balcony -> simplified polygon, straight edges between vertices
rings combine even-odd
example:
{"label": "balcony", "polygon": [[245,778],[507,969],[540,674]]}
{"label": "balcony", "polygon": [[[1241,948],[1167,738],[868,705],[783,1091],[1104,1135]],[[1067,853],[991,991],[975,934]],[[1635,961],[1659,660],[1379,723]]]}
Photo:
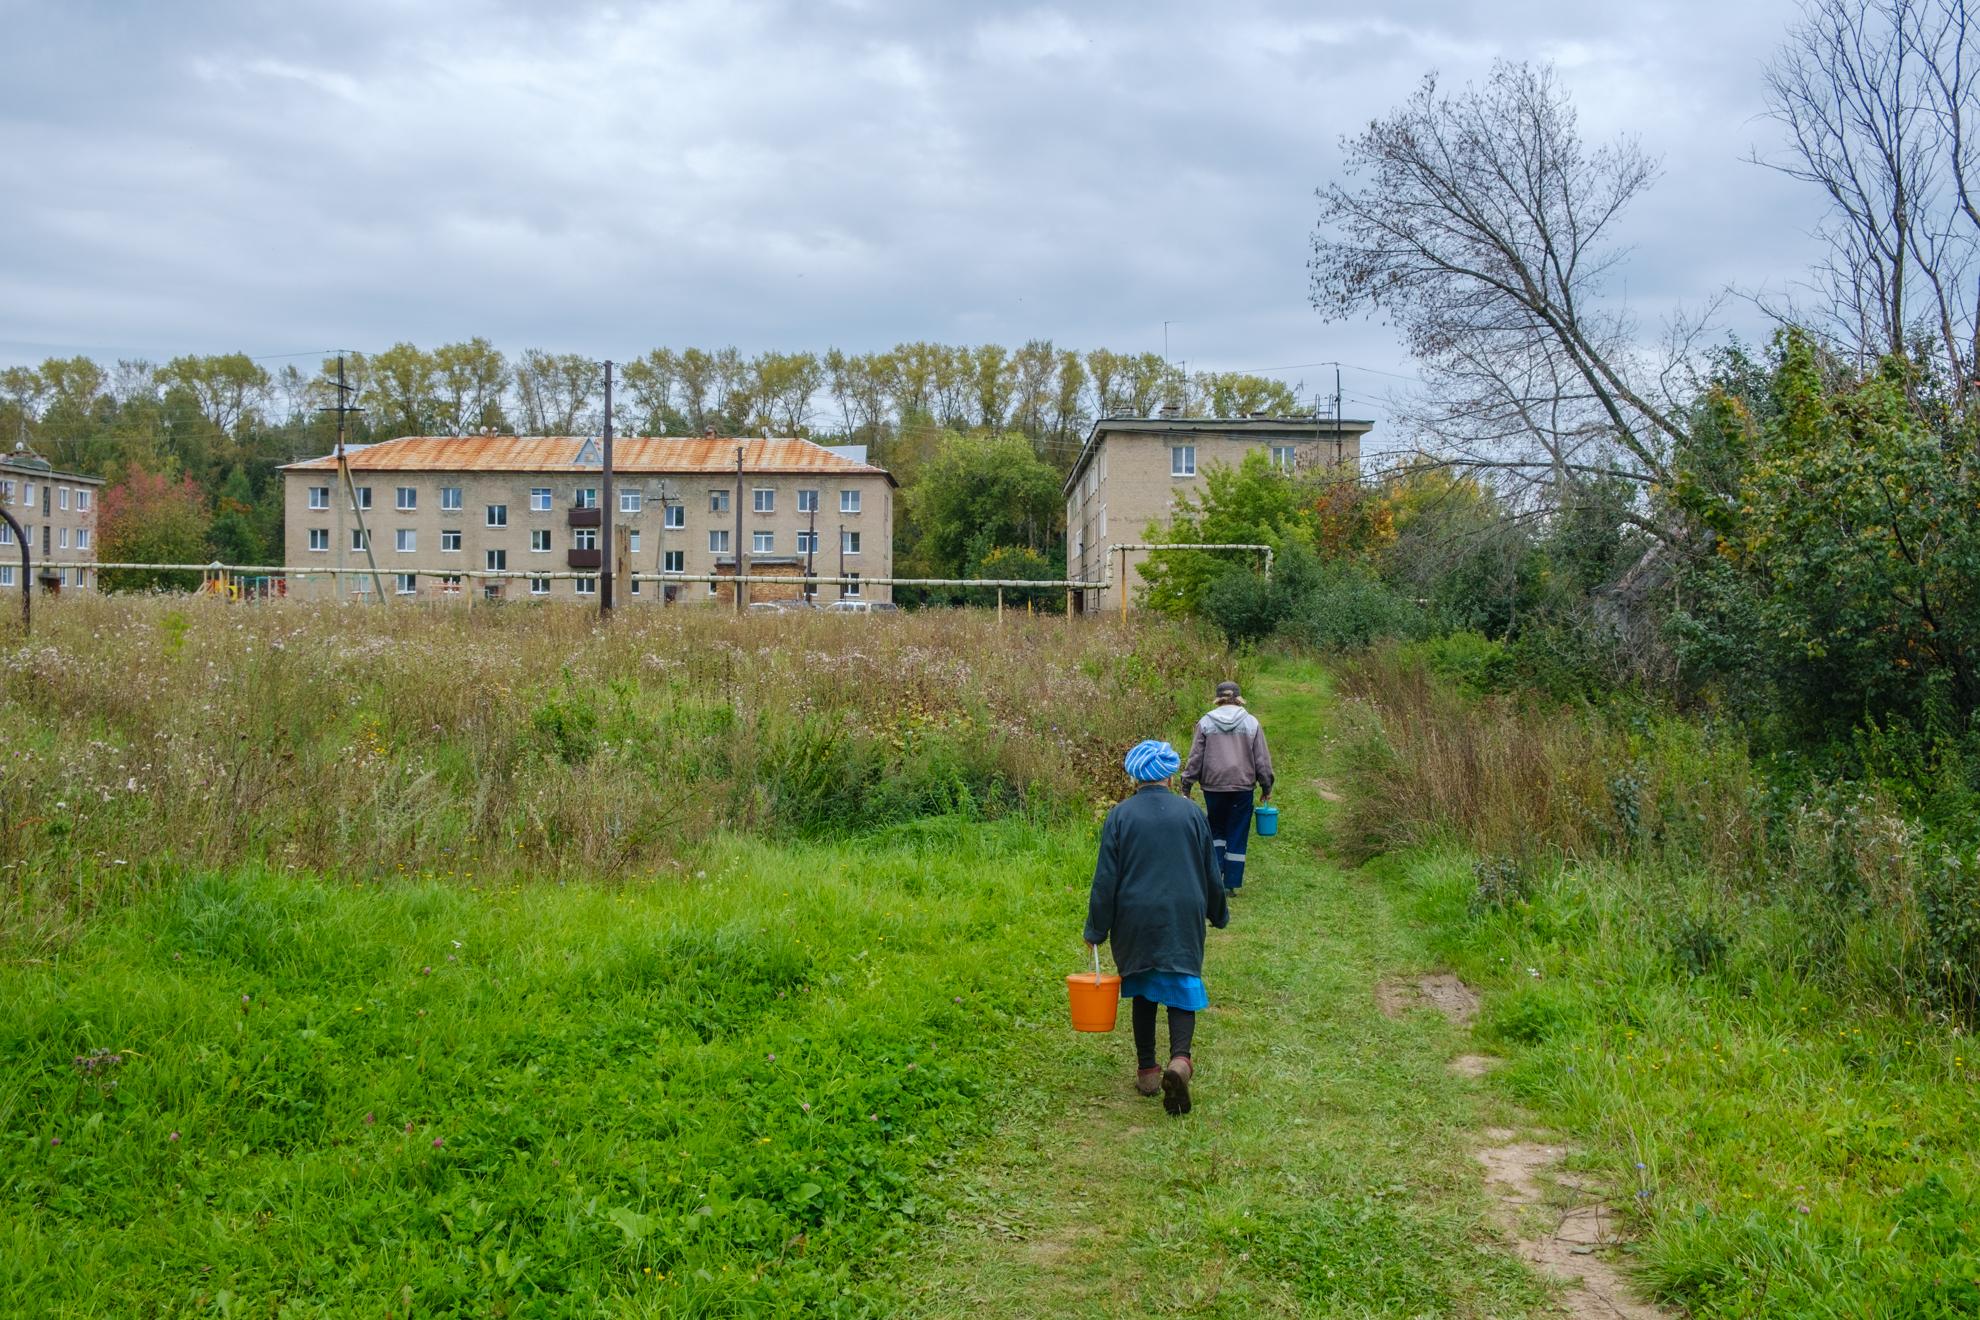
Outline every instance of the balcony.
{"label": "balcony", "polygon": [[602,509],[598,507],[576,507],[568,510],[568,526],[572,528],[596,528],[602,526]]}
{"label": "balcony", "polygon": [[602,563],[602,551],[596,548],[586,549],[573,548],[567,551],[567,566],[573,570],[598,570]]}

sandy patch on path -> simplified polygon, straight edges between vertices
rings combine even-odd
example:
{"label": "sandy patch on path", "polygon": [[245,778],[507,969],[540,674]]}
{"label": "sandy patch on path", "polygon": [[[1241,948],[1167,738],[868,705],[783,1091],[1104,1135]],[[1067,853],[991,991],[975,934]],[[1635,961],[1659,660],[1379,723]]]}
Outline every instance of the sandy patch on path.
{"label": "sandy patch on path", "polygon": [[1498,1224],[1514,1242],[1517,1253],[1539,1272],[1566,1286],[1561,1301],[1566,1314],[1579,1320],[1670,1320],[1671,1313],[1633,1298],[1622,1275],[1600,1252],[1621,1244],[1615,1214],[1604,1202],[1593,1197],[1587,1180],[1565,1175],[1551,1178],[1551,1189],[1540,1178],[1567,1154],[1563,1147],[1518,1139],[1505,1129],[1488,1129],[1485,1135],[1493,1144],[1475,1152],[1499,1205]]}
{"label": "sandy patch on path", "polygon": [[1418,1007],[1426,1005],[1436,1008],[1455,1026],[1468,1027],[1476,1017],[1480,1003],[1477,993],[1456,976],[1449,973],[1428,973],[1411,978],[1385,978],[1376,985],[1376,996],[1383,1013],[1392,1018]]}

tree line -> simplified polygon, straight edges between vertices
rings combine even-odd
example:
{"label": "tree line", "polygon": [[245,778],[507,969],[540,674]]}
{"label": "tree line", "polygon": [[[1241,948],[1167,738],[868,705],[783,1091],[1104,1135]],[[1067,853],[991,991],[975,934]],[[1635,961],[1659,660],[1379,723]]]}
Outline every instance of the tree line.
{"label": "tree line", "polygon": [[[890,468],[904,486],[897,555],[928,575],[963,575],[1001,548],[1004,576],[1045,575],[1064,559],[1057,487],[1094,417],[1175,408],[1190,416],[1310,411],[1285,382],[1238,372],[1184,372],[1156,354],[1070,349],[1035,339],[1017,347],[910,342],[876,353],[656,348],[619,365],[613,420],[621,433],[676,435],[771,433],[868,446],[872,460]],[[280,465],[327,452],[335,442],[339,361],[262,360],[240,352],[101,364],[82,355],[0,370],[0,427],[60,467],[102,477],[114,484],[100,541],[104,558],[278,563],[282,552]],[[591,434],[602,428],[604,365],[588,356],[530,348],[512,358],[483,337],[426,349],[407,342],[341,357],[350,441],[364,442],[411,434]],[[951,497],[958,471],[1011,498],[991,509],[982,498]],[[924,468],[947,486],[930,494],[916,490]]]}

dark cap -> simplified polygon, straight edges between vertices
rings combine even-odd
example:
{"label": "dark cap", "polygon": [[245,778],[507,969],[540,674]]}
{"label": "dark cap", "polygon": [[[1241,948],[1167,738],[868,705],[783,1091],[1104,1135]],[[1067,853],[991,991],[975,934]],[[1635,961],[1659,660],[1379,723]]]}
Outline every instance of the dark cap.
{"label": "dark cap", "polygon": [[1239,686],[1236,682],[1227,680],[1217,684],[1215,691],[1216,697],[1221,700],[1227,697],[1233,699],[1241,699],[1241,692]]}

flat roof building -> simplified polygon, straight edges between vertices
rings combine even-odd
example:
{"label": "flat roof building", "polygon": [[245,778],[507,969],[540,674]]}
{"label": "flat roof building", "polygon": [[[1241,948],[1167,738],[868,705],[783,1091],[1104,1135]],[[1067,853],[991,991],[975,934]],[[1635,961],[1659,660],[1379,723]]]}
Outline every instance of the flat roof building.
{"label": "flat roof building", "polygon": [[[409,436],[345,449],[357,506],[342,488],[334,455],[284,466],[285,557],[292,596],[367,596],[373,589],[358,511],[386,591],[400,597],[456,596],[471,587],[494,599],[595,598],[601,559],[602,443],[597,437]],[[733,576],[738,569],[781,575],[882,578],[892,576],[892,475],[801,438],[627,437],[614,437],[615,523],[635,573]],[[632,598],[617,603],[733,601],[726,584],[635,584]],[[816,599],[891,600],[890,587],[820,586]],[[763,585],[757,599],[795,595],[798,588]],[[475,580],[468,572],[519,572],[518,578]]]}
{"label": "flat roof building", "polygon": [[1088,611],[1118,609],[1120,589],[1128,590],[1131,605],[1140,579],[1134,568],[1146,559],[1146,551],[1114,552],[1115,546],[1145,542],[1149,524],[1168,524],[1179,496],[1200,494],[1208,465],[1219,463],[1235,468],[1249,451],[1265,450],[1274,466],[1290,471],[1356,470],[1363,436],[1373,428],[1373,421],[1314,417],[1209,418],[1164,415],[1156,417],[1108,417],[1096,421],[1063,487],[1066,506],[1068,580],[1105,581],[1112,567],[1114,587],[1082,591],[1077,603]]}

